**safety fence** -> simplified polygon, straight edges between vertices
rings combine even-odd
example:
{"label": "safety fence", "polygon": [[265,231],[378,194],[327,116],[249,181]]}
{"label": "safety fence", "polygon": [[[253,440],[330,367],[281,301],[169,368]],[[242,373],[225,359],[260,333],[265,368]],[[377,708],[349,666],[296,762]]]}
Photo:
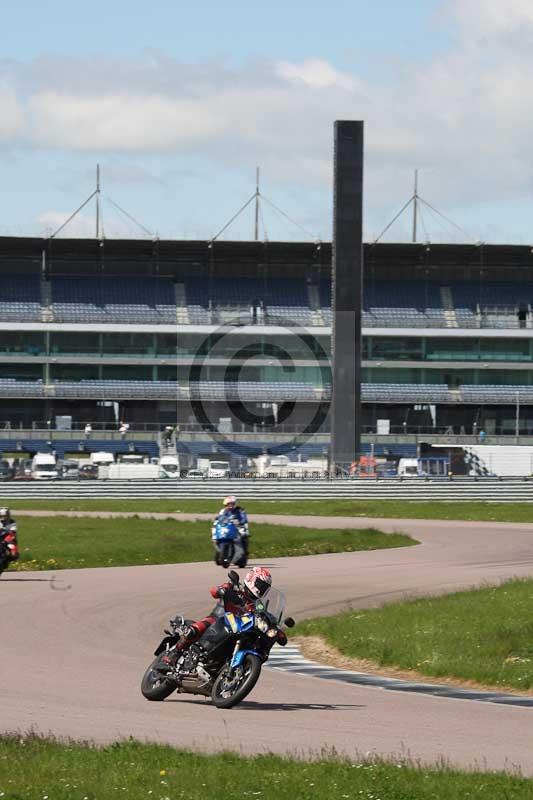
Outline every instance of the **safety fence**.
{"label": "safety fence", "polygon": [[384,499],[414,501],[466,501],[533,502],[533,478],[502,478],[408,479],[292,479],[256,479],[156,480],[114,480],[5,482],[0,490],[2,501],[13,502],[19,498],[52,500],[61,499],[168,499],[221,498],[227,494],[233,493],[246,500],[326,500],[331,499],[362,500]]}

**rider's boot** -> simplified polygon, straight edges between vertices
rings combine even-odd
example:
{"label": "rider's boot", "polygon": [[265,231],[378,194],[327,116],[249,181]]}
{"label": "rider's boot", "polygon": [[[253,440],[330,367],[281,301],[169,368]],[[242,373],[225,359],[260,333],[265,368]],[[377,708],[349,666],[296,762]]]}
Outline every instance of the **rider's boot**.
{"label": "rider's boot", "polygon": [[197,628],[193,625],[189,626],[183,626],[180,638],[174,649],[164,654],[161,659],[161,663],[168,665],[169,669],[173,669],[184,652],[199,636]]}

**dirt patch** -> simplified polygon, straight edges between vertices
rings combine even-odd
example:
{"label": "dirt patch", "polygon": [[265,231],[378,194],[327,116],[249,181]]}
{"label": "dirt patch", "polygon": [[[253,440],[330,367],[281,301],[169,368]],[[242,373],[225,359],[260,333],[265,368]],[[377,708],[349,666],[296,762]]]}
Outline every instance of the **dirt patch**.
{"label": "dirt patch", "polygon": [[296,644],[305,658],[322,664],[352,671],[361,672],[392,678],[434,684],[443,684],[460,688],[488,691],[525,696],[533,696],[533,690],[520,690],[513,687],[488,685],[453,677],[441,677],[429,676],[417,671],[386,666],[382,666],[366,659],[357,659],[347,657],[320,637],[316,636],[303,636],[299,637],[291,637],[291,643]]}

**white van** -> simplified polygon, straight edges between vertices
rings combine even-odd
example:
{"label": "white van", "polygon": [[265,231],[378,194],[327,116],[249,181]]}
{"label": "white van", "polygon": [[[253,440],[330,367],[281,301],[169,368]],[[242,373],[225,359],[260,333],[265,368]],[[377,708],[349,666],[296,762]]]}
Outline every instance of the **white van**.
{"label": "white van", "polygon": [[210,458],[198,458],[196,468],[202,470],[207,478],[230,478],[230,463],[226,461],[211,460]]}
{"label": "white van", "polygon": [[398,465],[398,476],[405,477],[418,477],[424,474],[420,471],[419,463],[417,458],[400,458]]}
{"label": "white van", "polygon": [[93,464],[99,467],[102,466],[108,466],[114,462],[114,457],[112,453],[108,452],[98,451],[100,452],[91,452],[89,456],[89,463]]}
{"label": "white van", "polygon": [[165,478],[180,478],[179,459],[175,456],[162,456],[159,461],[160,477]]}
{"label": "white van", "polygon": [[207,468],[207,478],[230,478],[230,465],[228,461],[210,461]]}
{"label": "white van", "polygon": [[33,480],[56,480],[58,477],[58,472],[56,459],[54,455],[47,453],[38,453],[33,457],[32,464],[32,468],[31,472]]}

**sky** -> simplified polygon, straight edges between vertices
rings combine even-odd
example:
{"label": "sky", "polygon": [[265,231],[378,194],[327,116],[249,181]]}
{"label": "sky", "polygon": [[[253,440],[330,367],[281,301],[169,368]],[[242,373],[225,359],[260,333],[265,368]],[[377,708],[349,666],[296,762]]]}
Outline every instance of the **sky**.
{"label": "sky", "polygon": [[[263,201],[259,237],[271,240],[331,239],[333,120],[362,119],[365,123],[364,236],[373,242],[412,195],[414,170],[419,170],[419,194],[429,205],[421,205],[418,236],[421,241],[533,243],[533,3],[529,0],[408,0],[363,0],[286,0],[185,3],[180,0],[93,0],[85,5],[58,0],[23,0],[3,5],[0,38],[0,235],[51,235],[94,192],[96,164],[100,163],[103,230],[106,237],[158,235],[162,238],[212,238],[254,193],[256,165],[260,167],[262,195],[284,211],[293,223]],[[86,236],[95,234],[95,208],[92,200],[59,235]],[[253,209],[250,205],[222,235],[227,239],[248,239],[253,237]],[[385,234],[383,241],[409,241],[411,234],[410,208]]]}

